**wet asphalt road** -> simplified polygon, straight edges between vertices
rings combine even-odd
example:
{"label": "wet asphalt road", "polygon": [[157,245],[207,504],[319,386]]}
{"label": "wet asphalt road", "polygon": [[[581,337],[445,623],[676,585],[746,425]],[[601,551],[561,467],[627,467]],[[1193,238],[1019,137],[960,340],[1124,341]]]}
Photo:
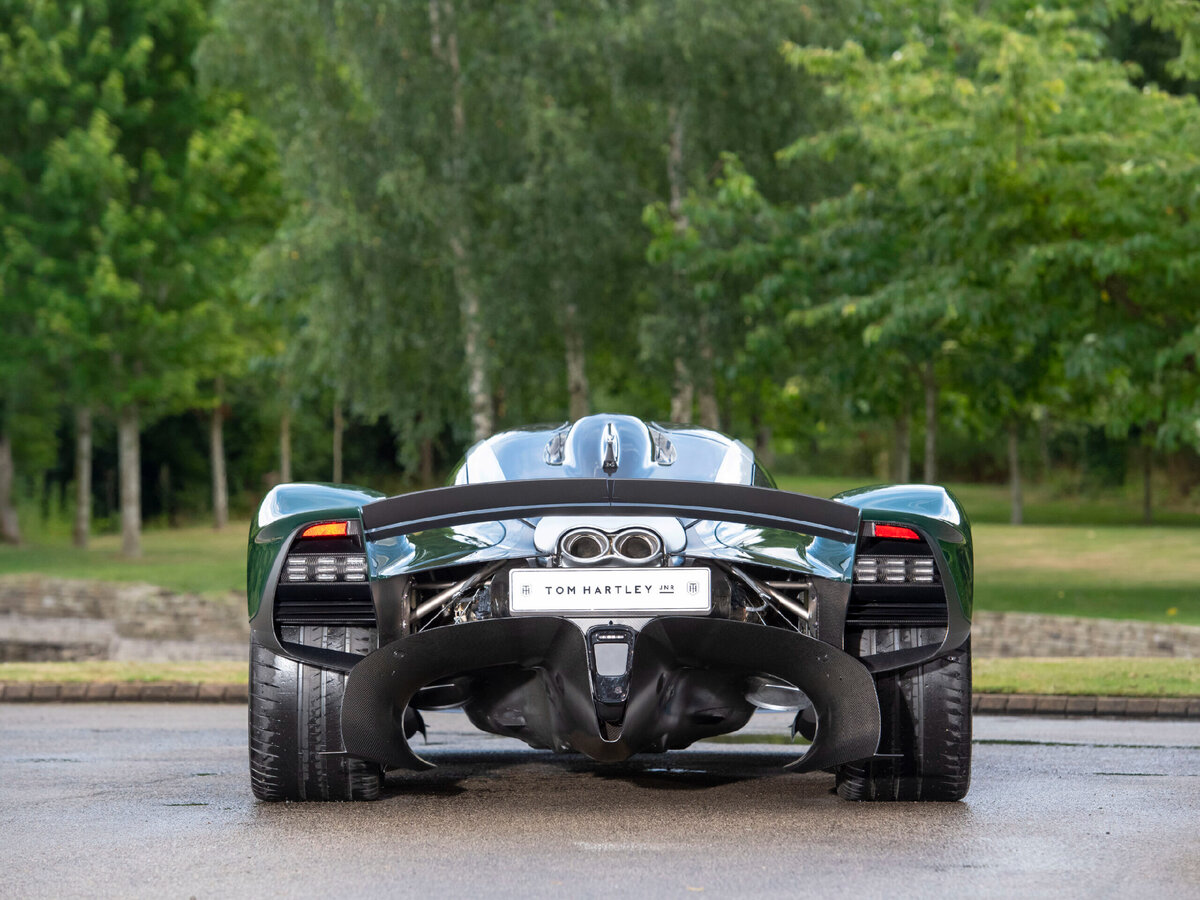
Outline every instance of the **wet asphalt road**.
{"label": "wet asphalt road", "polygon": [[[907,896],[1200,897],[1200,723],[976,717],[975,778],[966,803],[943,805],[845,803],[832,794],[832,775],[787,775],[777,767],[797,755],[788,748],[764,743],[713,744],[610,768],[529,750],[516,742],[478,734],[460,714],[430,715],[431,742],[423,752],[441,766],[430,773],[390,779],[385,800],[371,804],[265,805],[251,799],[246,762],[245,707],[230,705],[0,705],[0,897],[78,896],[204,897],[515,896]],[[749,731],[781,733],[783,717],[760,714]]]}

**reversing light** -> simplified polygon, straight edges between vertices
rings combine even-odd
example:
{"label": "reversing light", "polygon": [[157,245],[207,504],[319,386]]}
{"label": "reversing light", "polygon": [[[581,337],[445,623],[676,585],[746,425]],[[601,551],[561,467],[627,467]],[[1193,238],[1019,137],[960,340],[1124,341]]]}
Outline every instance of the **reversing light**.
{"label": "reversing light", "polygon": [[349,555],[319,555],[303,553],[288,555],[282,580],[289,583],[306,582],[310,583],[363,582],[368,581],[368,569],[366,556],[357,554]]}
{"label": "reversing light", "polygon": [[914,530],[908,527],[878,523],[873,524],[872,537],[905,540],[921,540],[920,535]]}
{"label": "reversing light", "polygon": [[936,584],[937,579],[935,565],[933,558],[921,557],[889,556],[884,557],[859,556],[854,562],[853,581],[860,584],[893,585],[907,584],[928,585]]}
{"label": "reversing light", "polygon": [[300,536],[302,538],[325,538],[344,537],[348,535],[349,521],[339,521],[335,522],[328,522],[311,525],[304,529]]}
{"label": "reversing light", "polygon": [[854,569],[854,581],[864,583],[876,583],[879,579],[879,572],[878,559],[871,557],[861,557],[855,560]]}
{"label": "reversing light", "polygon": [[884,581],[888,583],[903,583],[906,581],[907,567],[905,558],[885,558],[882,569],[883,573]]}
{"label": "reversing light", "polygon": [[930,584],[934,582],[934,563],[933,559],[913,559],[911,562],[912,576],[912,580],[917,583],[925,583]]}
{"label": "reversing light", "polygon": [[336,581],[338,577],[337,557],[323,557],[316,557],[315,574],[316,580],[320,582],[325,582]]}
{"label": "reversing light", "polygon": [[346,556],[344,563],[343,579],[347,581],[365,581],[367,576],[366,556]]}

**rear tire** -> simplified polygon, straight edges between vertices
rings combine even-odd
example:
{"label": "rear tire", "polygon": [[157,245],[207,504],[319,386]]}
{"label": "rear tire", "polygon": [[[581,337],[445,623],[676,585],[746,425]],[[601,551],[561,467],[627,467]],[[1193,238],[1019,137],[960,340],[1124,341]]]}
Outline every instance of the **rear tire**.
{"label": "rear tire", "polygon": [[[837,793],[846,800],[877,801],[955,801],[963,799],[969,789],[971,753],[971,656],[969,639],[961,648],[918,667],[877,677],[882,726],[879,753],[896,756],[838,766],[836,773]],[[863,634],[862,654],[887,652],[918,645],[920,638],[916,629],[877,629]]]}
{"label": "rear tire", "polygon": [[[251,785],[256,798],[266,801],[377,800],[383,775],[381,766],[339,754],[343,749],[340,718],[346,675],[303,664],[276,654],[261,645],[252,634],[250,644],[250,695],[249,716]],[[286,629],[285,639],[363,655],[373,649],[377,639],[373,629],[343,627],[295,626]]]}

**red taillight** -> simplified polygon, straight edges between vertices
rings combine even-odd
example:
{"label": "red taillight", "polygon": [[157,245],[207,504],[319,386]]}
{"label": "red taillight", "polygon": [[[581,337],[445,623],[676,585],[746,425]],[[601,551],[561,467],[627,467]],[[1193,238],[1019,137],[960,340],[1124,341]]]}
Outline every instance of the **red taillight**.
{"label": "red taillight", "polygon": [[914,530],[907,527],[887,524],[875,523],[873,527],[872,535],[877,538],[895,539],[904,540],[921,540],[920,535]]}
{"label": "red taillight", "polygon": [[311,525],[304,529],[300,536],[302,538],[327,538],[344,537],[348,535],[348,528],[349,524],[346,520],[336,522],[328,522]]}

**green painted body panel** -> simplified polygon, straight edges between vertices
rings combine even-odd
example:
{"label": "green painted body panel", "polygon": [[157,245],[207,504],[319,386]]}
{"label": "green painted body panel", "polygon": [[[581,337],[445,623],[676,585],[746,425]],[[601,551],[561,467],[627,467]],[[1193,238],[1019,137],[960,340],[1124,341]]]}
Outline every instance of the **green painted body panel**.
{"label": "green painted body panel", "polygon": [[970,621],[973,605],[973,547],[969,520],[961,504],[949,490],[937,485],[905,484],[865,487],[835,495],[832,499],[858,507],[864,521],[880,520],[892,523],[911,525],[935,540],[943,553],[964,618]]}
{"label": "green painted body panel", "polygon": [[519,529],[528,527],[519,522],[483,522],[470,525],[427,529],[417,534],[397,536],[370,542],[373,569],[381,578],[400,573],[411,573],[433,568],[453,565],[467,561],[476,563],[497,559],[509,558],[512,554],[511,548],[503,543],[510,525]]}
{"label": "green painted body panel", "polygon": [[248,613],[251,620],[256,615],[277,558],[296,529],[307,523],[322,519],[360,519],[362,505],[384,497],[381,493],[356,486],[316,483],[289,483],[274,487],[263,500],[250,526],[247,562],[247,593]]}

